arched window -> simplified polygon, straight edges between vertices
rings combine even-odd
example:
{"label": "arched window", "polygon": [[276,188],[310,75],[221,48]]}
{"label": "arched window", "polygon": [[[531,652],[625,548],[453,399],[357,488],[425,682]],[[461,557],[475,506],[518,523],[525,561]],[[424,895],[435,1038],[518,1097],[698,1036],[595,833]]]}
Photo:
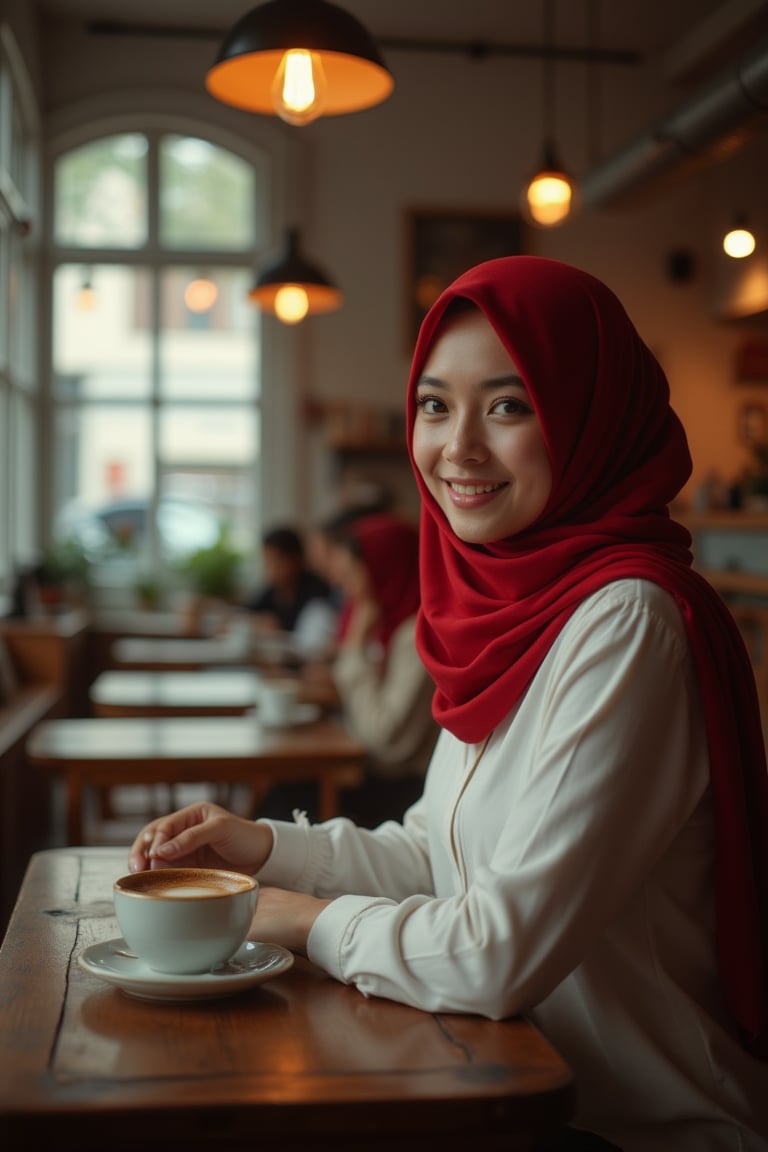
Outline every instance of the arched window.
{"label": "arched window", "polygon": [[260,527],[259,460],[261,436],[261,329],[258,313],[247,300],[255,249],[264,248],[267,238],[268,161],[260,164],[200,136],[161,130],[122,131],[87,139],[58,153],[53,164],[51,381],[52,521],[55,536],[79,539],[97,563],[100,578],[109,584],[133,582],[139,568],[171,566],[185,555],[212,543],[224,526],[241,550],[252,550]]}

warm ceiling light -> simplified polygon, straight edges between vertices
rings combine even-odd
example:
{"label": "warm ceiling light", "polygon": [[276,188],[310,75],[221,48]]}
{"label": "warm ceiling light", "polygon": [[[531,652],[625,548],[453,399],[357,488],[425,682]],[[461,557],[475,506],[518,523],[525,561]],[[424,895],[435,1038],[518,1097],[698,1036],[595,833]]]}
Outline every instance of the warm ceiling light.
{"label": "warm ceiling light", "polygon": [[288,232],[287,249],[283,258],[260,273],[254,286],[249,293],[249,297],[263,311],[276,315],[283,323],[292,324],[298,323],[308,314],[326,313],[338,309],[343,302],[343,295],[320,269],[306,261],[299,251],[299,230],[293,229]]}
{"label": "warm ceiling light", "polygon": [[544,227],[554,227],[563,222],[576,207],[576,189],[574,181],[564,170],[557,160],[551,146],[546,146],[543,165],[524,190],[523,210],[532,222]]}
{"label": "warm ceiling light", "polygon": [[213,307],[218,297],[218,289],[215,283],[207,277],[201,276],[190,281],[186,286],[184,292],[184,302],[189,311],[200,314],[207,312]]}
{"label": "warm ceiling light", "polygon": [[751,255],[755,249],[756,244],[754,235],[747,226],[746,219],[742,216],[738,216],[734,222],[734,226],[727,232],[723,239],[723,249],[728,256],[736,259],[740,259]]}
{"label": "warm ceiling light", "polygon": [[260,114],[277,115],[293,125],[305,125],[321,115],[335,115],[359,111],[383,102],[393,90],[394,80],[368,31],[353,15],[324,0],[269,0],[248,12],[228,33],[206,78],[206,88],[216,99],[240,109]]}
{"label": "warm ceiling light", "polygon": [[82,281],[76,295],[75,305],[78,311],[83,312],[91,312],[96,309],[98,302],[97,294],[93,286],[92,278],[92,274],[90,270],[85,270]]}
{"label": "warm ceiling light", "polygon": [[557,156],[554,144],[554,114],[555,102],[553,65],[554,47],[555,0],[544,0],[542,7],[544,54],[542,70],[542,115],[545,142],[542,166],[523,190],[521,197],[521,207],[524,214],[531,223],[544,227],[554,227],[564,222],[577,206],[577,188],[574,180],[564,169]]}

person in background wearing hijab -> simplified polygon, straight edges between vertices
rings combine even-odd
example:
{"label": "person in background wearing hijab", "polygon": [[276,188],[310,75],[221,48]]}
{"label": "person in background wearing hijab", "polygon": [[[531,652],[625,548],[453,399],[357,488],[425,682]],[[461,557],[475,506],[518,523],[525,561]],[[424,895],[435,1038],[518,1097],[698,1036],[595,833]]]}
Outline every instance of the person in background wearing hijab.
{"label": "person in background wearing hijab", "polygon": [[477,1013],[494,1019],[524,1013],[571,1064],[577,1082],[577,1114],[560,1147],[615,1147],[631,1152],[767,1152],[768,1138],[768,779],[755,682],[744,643],[723,601],[693,569],[689,534],[668,511],[692,471],[684,429],[670,405],[667,379],[613,292],[593,276],[558,261],[521,255],[487,262],[461,275],[432,306],[418,334],[407,395],[409,447],[422,499],[418,649],[436,686],[432,709],[442,727],[420,799],[398,823],[366,831],[343,819],[317,825],[245,820],[203,803],[148,823],[129,851],[130,868],[216,862],[258,874],[262,885],[252,933],[287,946],[368,996],[382,996],[432,1011]]}
{"label": "person in background wearing hijab", "polygon": [[[401,820],[407,808],[422,794],[425,773],[439,729],[430,709],[434,686],[416,650],[415,631],[419,604],[418,533],[416,526],[395,513],[381,512],[340,521],[328,527],[325,544],[327,559],[324,571],[340,595],[339,624],[330,658],[305,662],[300,675],[309,699],[341,714],[350,731],[367,748],[365,783],[341,793],[340,811],[364,827],[373,827],[389,819]],[[287,816],[294,809],[305,810],[313,819],[318,809],[317,788],[310,783],[287,782],[274,785],[260,809],[260,816]]]}
{"label": "person in background wearing hijab", "polygon": [[406,809],[421,795],[426,769],[439,731],[430,709],[434,686],[416,650],[415,633],[419,603],[418,530],[414,525],[392,513],[382,513],[365,517],[337,533],[332,549],[334,581],[343,594],[342,623],[330,672],[337,700],[347,725],[368,751],[368,773],[362,787],[346,792],[341,810],[365,827],[373,827],[387,819],[402,819]]}

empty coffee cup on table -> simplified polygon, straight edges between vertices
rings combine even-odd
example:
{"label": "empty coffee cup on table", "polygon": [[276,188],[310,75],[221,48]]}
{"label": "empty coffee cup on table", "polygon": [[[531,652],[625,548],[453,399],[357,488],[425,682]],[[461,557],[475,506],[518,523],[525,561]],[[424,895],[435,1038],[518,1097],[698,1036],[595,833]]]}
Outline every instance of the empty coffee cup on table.
{"label": "empty coffee cup on table", "polygon": [[140,872],[121,877],[114,883],[113,894],[115,912],[121,932],[129,948],[154,971],[181,975],[207,972],[227,962],[237,951],[247,937],[258,896],[258,880],[240,872],[211,868],[170,868]]}
{"label": "empty coffee cup on table", "polygon": [[301,686],[300,680],[289,678],[266,678],[261,683],[258,694],[257,716],[262,722],[268,725],[281,725],[290,724],[294,718]]}

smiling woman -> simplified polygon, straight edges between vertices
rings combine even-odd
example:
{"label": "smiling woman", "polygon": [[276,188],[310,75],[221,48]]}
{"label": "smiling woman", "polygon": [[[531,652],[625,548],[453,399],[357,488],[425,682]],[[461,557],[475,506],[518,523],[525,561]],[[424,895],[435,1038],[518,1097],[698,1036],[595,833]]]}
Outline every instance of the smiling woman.
{"label": "smiling woman", "polygon": [[[422,501],[417,651],[435,686],[431,710],[441,727],[421,797],[402,818],[368,830],[345,820],[248,823],[204,804],[153,822],[132,846],[131,867],[183,863],[208,844],[247,858],[262,883],[254,934],[302,951],[334,977],[363,991],[434,1011],[529,1017],[572,1065],[579,1085],[576,1124],[626,1151],[765,1152],[768,1142],[765,1083],[768,1054],[768,779],[754,676],[741,636],[722,600],[692,568],[688,532],[667,511],[691,470],[688,446],[662,370],[612,291],[589,274],[557,261],[521,256],[487,262],[465,273],[441,295],[422,324],[406,399],[411,453]],[[471,301],[475,311],[451,311],[459,297]]]}
{"label": "smiling woman", "polygon": [[458,537],[469,543],[489,543],[523,531],[544,510],[551,488],[551,468],[539,421],[520,375],[498,336],[479,309],[458,304],[447,312],[442,333],[433,348],[417,386],[413,446],[414,460],[426,485]]}

